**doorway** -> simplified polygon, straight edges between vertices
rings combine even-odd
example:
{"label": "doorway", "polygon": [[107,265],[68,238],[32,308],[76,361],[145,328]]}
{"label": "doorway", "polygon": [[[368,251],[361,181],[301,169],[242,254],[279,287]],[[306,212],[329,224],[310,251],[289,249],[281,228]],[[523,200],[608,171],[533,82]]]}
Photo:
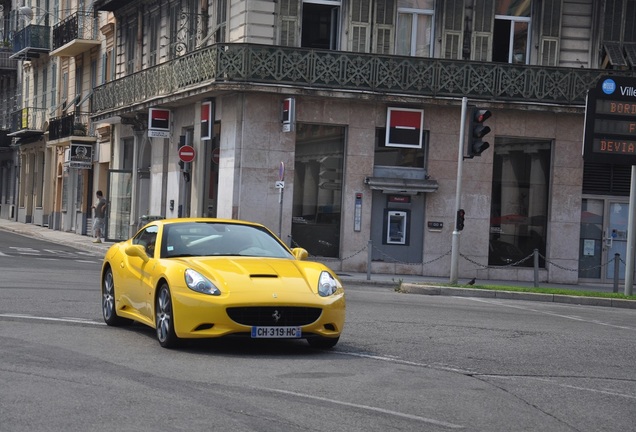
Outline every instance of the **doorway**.
{"label": "doorway", "polygon": [[[612,283],[614,279],[615,264],[619,264],[619,279],[624,280],[625,272],[625,262],[627,246],[627,234],[629,202],[623,198],[614,198],[597,197],[582,199],[579,263],[579,278],[605,283]],[[617,253],[620,261],[614,259]]]}
{"label": "doorway", "polygon": [[301,35],[301,46],[307,48],[314,48],[334,50],[338,48],[338,32],[340,1],[319,1],[305,0],[303,3]]}

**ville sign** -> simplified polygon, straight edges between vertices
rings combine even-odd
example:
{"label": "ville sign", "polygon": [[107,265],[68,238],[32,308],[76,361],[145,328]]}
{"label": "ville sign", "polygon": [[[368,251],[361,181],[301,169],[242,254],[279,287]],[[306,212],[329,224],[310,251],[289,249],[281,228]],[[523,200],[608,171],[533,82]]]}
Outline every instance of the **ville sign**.
{"label": "ville sign", "polygon": [[589,91],[587,99],[584,137],[583,156],[586,161],[624,165],[636,165],[636,79],[628,77],[616,76],[609,76],[600,78],[595,88]]}

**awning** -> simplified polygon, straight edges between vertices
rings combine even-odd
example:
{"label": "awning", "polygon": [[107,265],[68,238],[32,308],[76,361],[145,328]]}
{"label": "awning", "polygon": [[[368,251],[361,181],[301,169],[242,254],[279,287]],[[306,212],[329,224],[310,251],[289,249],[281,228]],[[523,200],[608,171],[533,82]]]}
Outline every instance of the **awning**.
{"label": "awning", "polygon": [[379,190],[386,194],[398,194],[415,195],[419,193],[437,192],[439,185],[437,181],[429,179],[407,179],[399,178],[377,177],[367,177],[364,182],[373,190]]}

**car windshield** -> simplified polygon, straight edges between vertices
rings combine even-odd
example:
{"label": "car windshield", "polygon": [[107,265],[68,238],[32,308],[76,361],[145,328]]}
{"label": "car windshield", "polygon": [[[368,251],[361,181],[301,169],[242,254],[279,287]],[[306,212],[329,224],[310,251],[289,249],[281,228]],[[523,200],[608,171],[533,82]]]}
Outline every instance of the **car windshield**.
{"label": "car windshield", "polygon": [[243,256],[289,258],[293,257],[277,239],[266,230],[255,226],[229,223],[209,222],[184,222],[164,225],[161,253],[162,258],[198,256]]}

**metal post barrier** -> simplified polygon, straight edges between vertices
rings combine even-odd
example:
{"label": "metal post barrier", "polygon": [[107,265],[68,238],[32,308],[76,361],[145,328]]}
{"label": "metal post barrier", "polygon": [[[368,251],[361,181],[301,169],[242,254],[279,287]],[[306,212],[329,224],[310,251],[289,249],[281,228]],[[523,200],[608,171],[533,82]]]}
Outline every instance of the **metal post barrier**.
{"label": "metal post barrier", "polygon": [[534,258],[534,286],[535,288],[539,286],[538,277],[539,279],[539,253],[538,249],[535,248],[533,252]]}
{"label": "metal post barrier", "polygon": [[619,253],[615,253],[614,260],[614,272],[613,291],[614,293],[618,293],[619,276],[619,274],[620,254]]}
{"label": "metal post barrier", "polygon": [[369,240],[367,250],[368,254],[367,261],[367,280],[370,280],[371,276],[370,277],[371,272],[372,252],[372,240]]}

